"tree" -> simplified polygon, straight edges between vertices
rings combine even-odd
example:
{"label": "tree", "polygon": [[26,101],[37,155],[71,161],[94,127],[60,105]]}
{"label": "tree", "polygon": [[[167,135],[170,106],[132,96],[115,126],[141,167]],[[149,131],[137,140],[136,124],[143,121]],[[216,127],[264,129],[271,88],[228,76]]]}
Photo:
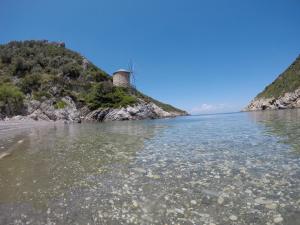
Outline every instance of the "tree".
{"label": "tree", "polygon": [[22,57],[18,57],[16,60],[14,74],[20,76],[26,75],[25,74],[26,72],[31,70],[32,64],[31,66],[29,62],[25,62],[25,61]]}
{"label": "tree", "polygon": [[79,77],[80,76],[80,72],[81,68],[77,65],[75,64],[69,63],[65,65],[62,70],[64,75],[72,79],[75,79]]}
{"label": "tree", "polygon": [[95,109],[102,107],[111,107],[116,108],[125,106],[135,104],[137,101],[136,97],[129,94],[128,90],[126,88],[116,87],[112,87],[112,84],[109,82],[105,82],[101,83],[98,83],[94,85],[91,89],[89,93],[86,97],[86,101],[90,109],[94,110]]}
{"label": "tree", "polygon": [[16,115],[17,114],[21,113],[22,109],[24,96],[22,92],[15,86],[10,84],[5,84],[7,85],[0,85],[0,112],[5,114],[8,116]]}
{"label": "tree", "polygon": [[10,64],[12,60],[12,56],[11,55],[7,53],[3,53],[1,56],[1,62],[4,64]]}
{"label": "tree", "polygon": [[33,90],[34,91],[38,91],[41,85],[41,76],[38,74],[29,74],[31,75],[27,75],[23,78],[21,80],[19,85],[21,89],[26,95],[28,93],[31,94]]}

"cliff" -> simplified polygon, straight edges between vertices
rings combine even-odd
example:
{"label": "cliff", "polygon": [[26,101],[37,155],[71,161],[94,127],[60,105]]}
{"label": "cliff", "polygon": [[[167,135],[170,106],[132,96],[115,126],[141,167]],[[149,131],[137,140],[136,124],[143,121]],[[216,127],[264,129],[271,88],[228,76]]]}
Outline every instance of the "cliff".
{"label": "cliff", "polygon": [[66,48],[64,43],[60,42],[49,42],[45,40],[43,41],[23,41],[25,42],[14,41],[0,46],[0,119],[6,119],[11,118],[21,120],[21,119],[40,120],[62,120],[79,122],[83,120],[94,121],[121,120],[130,120],[152,118],[150,119],[169,117],[180,115],[186,115],[185,111],[176,108],[170,105],[162,103],[145,95],[139,91],[128,88],[114,87],[112,83],[112,79],[107,73],[96,66],[78,53]]}
{"label": "cliff", "polygon": [[300,55],[278,78],[264,89],[264,91],[257,95],[244,110],[245,111],[272,110],[281,109],[285,109],[300,108]]}

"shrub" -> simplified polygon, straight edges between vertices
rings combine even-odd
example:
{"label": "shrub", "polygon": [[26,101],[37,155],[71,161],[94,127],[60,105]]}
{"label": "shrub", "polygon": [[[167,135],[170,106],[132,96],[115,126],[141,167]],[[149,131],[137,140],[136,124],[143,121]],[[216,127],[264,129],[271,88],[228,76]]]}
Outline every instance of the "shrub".
{"label": "shrub", "polygon": [[75,64],[69,63],[64,66],[63,65],[62,71],[64,75],[70,77],[71,79],[75,79],[79,77],[80,75],[81,68],[77,65]]}
{"label": "shrub", "polygon": [[63,101],[59,101],[53,106],[57,109],[62,109],[66,107],[67,105],[67,103]]}
{"label": "shrub", "polygon": [[33,98],[36,100],[40,100],[38,101],[42,100],[43,97],[50,98],[51,96],[52,95],[45,91],[34,91],[33,94]]}
{"label": "shrub", "polygon": [[12,56],[11,55],[7,53],[3,53],[1,56],[1,62],[4,64],[10,64],[12,60]]}
{"label": "shrub", "polygon": [[29,62],[25,62],[23,58],[20,57],[16,59],[14,73],[16,75],[21,76],[25,75],[26,72],[31,70],[31,66],[32,67]]}
{"label": "shrub", "polygon": [[97,84],[93,86],[90,92],[86,97],[86,102],[88,105],[92,110],[103,107],[111,107],[116,108],[134,104],[137,102],[137,98],[129,94],[127,89],[126,88],[114,87],[109,88],[108,82],[104,82],[104,83]]}
{"label": "shrub", "polygon": [[1,85],[0,88],[0,111],[5,114],[9,116],[14,115],[21,113],[22,109],[24,96],[22,92],[15,86],[10,84],[5,84],[7,85]]}
{"label": "shrub", "polygon": [[0,84],[9,83],[11,82],[11,77],[8,75],[0,75]]}
{"label": "shrub", "polygon": [[103,72],[94,72],[93,74],[92,72],[93,80],[97,82],[101,82],[107,80],[107,75]]}
{"label": "shrub", "polygon": [[45,54],[41,53],[37,55],[36,59],[36,63],[38,64],[43,68],[45,68],[48,64],[49,66],[49,62],[51,60],[47,57],[43,55]]}
{"label": "shrub", "polygon": [[32,91],[37,91],[41,85],[41,79],[40,75],[36,74],[31,74],[26,76],[21,80],[19,85],[22,91],[27,94],[28,93],[32,93]]}

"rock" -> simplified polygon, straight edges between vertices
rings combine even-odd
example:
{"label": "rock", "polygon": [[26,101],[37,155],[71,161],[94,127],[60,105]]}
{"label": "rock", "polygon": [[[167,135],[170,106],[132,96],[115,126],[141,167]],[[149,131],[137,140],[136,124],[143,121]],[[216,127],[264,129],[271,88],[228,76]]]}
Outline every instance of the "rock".
{"label": "rock", "polygon": [[64,120],[74,122],[81,122],[80,113],[77,109],[76,106],[75,102],[73,101],[71,97],[67,96],[64,97],[60,100],[64,102],[66,106],[62,109],[57,109],[54,107],[55,103],[55,99],[49,99],[42,102],[37,101],[35,100],[31,100],[26,102],[28,116],[27,117],[34,120],[43,120],[47,121],[51,120],[53,121],[60,120]]}
{"label": "rock", "polygon": [[89,65],[89,61],[85,58],[83,58],[82,64],[83,70],[87,70],[87,69]]}
{"label": "rock", "polygon": [[287,93],[283,96],[281,96],[277,98],[257,98],[250,102],[250,104],[242,111],[253,111],[268,110],[285,109],[300,108],[300,88],[295,91],[290,93]]}
{"label": "rock", "polygon": [[66,103],[66,106],[62,109],[58,109],[54,110],[54,114],[57,120],[66,120],[72,122],[81,122],[80,113],[77,109],[76,106],[75,102],[73,101],[71,97],[67,96],[65,96],[60,100]]}
{"label": "rock", "polygon": [[277,208],[277,205],[271,200],[265,199],[264,197],[260,197],[258,198],[257,198],[254,200],[256,204],[261,205],[265,205],[267,208],[267,206],[272,208],[272,206],[273,208],[275,204]]}
{"label": "rock", "polygon": [[63,42],[51,42],[48,44],[55,46],[65,48],[65,43]]}
{"label": "rock", "polygon": [[170,113],[165,111],[153,103],[147,103],[141,100],[140,99],[139,103],[133,106],[129,106],[115,109],[107,108],[101,108],[88,113],[84,118],[85,121],[100,121],[100,122],[104,121],[127,120],[133,120],[150,119],[165,118],[175,116]]}
{"label": "rock", "polygon": [[198,204],[197,203],[195,200],[191,200],[191,204],[194,205]]}
{"label": "rock", "polygon": [[275,215],[273,220],[275,224],[277,224],[283,222],[283,219],[281,215],[279,214],[277,215]]}
{"label": "rock", "polygon": [[85,121],[97,121],[102,122],[105,118],[105,116],[109,113],[111,109],[107,108],[103,109],[98,109],[91,112],[87,114],[84,118]]}
{"label": "rock", "polygon": [[41,102],[36,100],[29,100],[31,101],[26,101],[25,104],[27,107],[27,114],[31,114],[38,109],[39,109],[39,108],[41,104]]}
{"label": "rock", "polygon": [[6,157],[11,155],[11,153],[9,152],[4,152],[0,153],[0,159],[2,159]]}
{"label": "rock", "polygon": [[[87,121],[96,121],[101,122],[105,121],[128,120],[133,120],[152,119],[173,117],[182,114],[178,113],[170,113],[165,111],[161,108],[155,104],[151,102],[146,102],[140,99],[136,105],[123,107],[114,109],[115,108],[100,108],[92,111],[86,106],[82,106],[79,110],[71,97],[65,96],[59,100],[55,98],[47,99],[41,99],[41,101],[33,100],[26,100],[25,104],[26,110],[25,116],[17,116],[13,119],[18,120],[22,120],[27,119],[39,121],[39,120],[50,121],[55,121],[59,120],[63,121],[76,122],[80,123],[82,120]],[[55,106],[58,100],[65,102],[65,107],[57,109]]]}
{"label": "rock", "polygon": [[247,195],[252,195],[252,191],[248,189],[244,191],[246,192],[245,193],[249,194]]}
{"label": "rock", "polygon": [[85,107],[81,107],[79,110],[79,113],[82,119],[84,119],[91,111],[87,106],[83,106]]}
{"label": "rock", "polygon": [[11,120],[22,121],[27,120],[27,117],[26,116],[18,115],[17,116],[13,116],[11,119]]}
{"label": "rock", "polygon": [[218,203],[218,204],[222,205],[224,202],[224,198],[221,196],[220,196],[217,201]]}
{"label": "rock", "polygon": [[178,214],[184,215],[184,209],[180,208],[182,209],[178,208],[175,208],[175,212]]}
{"label": "rock", "polygon": [[233,215],[232,215],[228,218],[232,221],[236,221],[238,219],[237,216]]}
{"label": "rock", "polygon": [[0,120],[4,120],[5,119],[5,115],[1,113],[0,114]]}
{"label": "rock", "polygon": [[51,120],[55,121],[57,120],[57,116],[55,114],[54,100],[53,99],[49,99],[47,100],[42,102],[39,109],[41,110],[43,114],[44,114]]}
{"label": "rock", "polygon": [[172,114],[168,112],[165,111],[153,103],[151,103],[149,104],[152,109],[155,113],[160,118],[172,117]]}
{"label": "rock", "polygon": [[277,208],[277,204],[275,203],[269,203],[264,206],[268,209],[272,209],[272,210]]}
{"label": "rock", "polygon": [[136,207],[137,209],[138,205],[137,201],[133,200],[132,204],[135,209]]}
{"label": "rock", "polygon": [[54,96],[55,96],[59,95],[59,88],[56,86],[54,86],[50,88],[49,92]]}
{"label": "rock", "polygon": [[34,120],[41,120],[48,121],[50,120],[47,115],[46,115],[39,109],[35,111],[31,114],[27,116],[29,117],[27,118],[30,118]]}

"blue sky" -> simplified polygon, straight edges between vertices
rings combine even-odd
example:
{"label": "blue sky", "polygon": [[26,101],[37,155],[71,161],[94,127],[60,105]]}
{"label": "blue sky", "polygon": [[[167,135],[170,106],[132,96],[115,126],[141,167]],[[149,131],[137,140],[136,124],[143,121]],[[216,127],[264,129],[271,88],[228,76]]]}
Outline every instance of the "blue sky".
{"label": "blue sky", "polygon": [[194,113],[207,113],[237,111],[243,107],[259,92],[289,66],[288,65],[300,54],[300,0],[294,0],[111,0],[9,0],[0,0],[0,43],[6,43],[12,40],[41,39],[47,39],[53,41],[64,41],[68,47],[79,52],[100,67],[109,73],[120,68],[127,67],[130,58],[135,62],[137,87],[146,94]]}

